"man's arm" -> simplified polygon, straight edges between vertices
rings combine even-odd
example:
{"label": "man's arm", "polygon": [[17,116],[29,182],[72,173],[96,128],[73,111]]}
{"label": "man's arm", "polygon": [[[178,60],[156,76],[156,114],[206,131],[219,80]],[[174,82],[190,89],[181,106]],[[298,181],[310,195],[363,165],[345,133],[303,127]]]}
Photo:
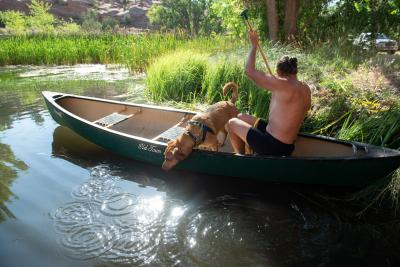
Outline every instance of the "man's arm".
{"label": "man's arm", "polygon": [[249,35],[252,45],[251,49],[248,56],[246,65],[245,74],[260,87],[272,91],[280,88],[281,81],[275,77],[267,74],[263,72],[256,69],[255,65],[257,49],[258,41],[258,37],[255,32],[249,31]]}

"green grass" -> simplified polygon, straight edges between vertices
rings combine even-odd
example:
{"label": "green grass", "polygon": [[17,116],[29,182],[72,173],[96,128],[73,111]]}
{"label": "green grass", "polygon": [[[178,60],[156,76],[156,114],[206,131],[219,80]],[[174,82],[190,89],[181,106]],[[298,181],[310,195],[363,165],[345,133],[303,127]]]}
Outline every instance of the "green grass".
{"label": "green grass", "polygon": [[166,53],[179,48],[185,48],[189,49],[193,48],[204,51],[213,52],[221,51],[230,49],[234,44],[227,38],[220,37],[189,39],[183,35],[159,34],[126,35],[118,34],[107,34],[95,35],[82,34],[78,35],[47,35],[13,36],[0,38],[0,66],[9,65],[69,65],[83,63],[100,63],[104,64],[115,63],[126,64],[132,72],[141,72],[146,69],[150,61]]}
{"label": "green grass", "polygon": [[207,66],[207,59],[208,55],[188,50],[183,51],[177,51],[159,58],[149,67],[147,73],[150,78],[146,79],[146,88],[152,100],[159,102],[166,100],[170,100],[188,102],[194,101],[201,90],[202,86],[202,79]]}

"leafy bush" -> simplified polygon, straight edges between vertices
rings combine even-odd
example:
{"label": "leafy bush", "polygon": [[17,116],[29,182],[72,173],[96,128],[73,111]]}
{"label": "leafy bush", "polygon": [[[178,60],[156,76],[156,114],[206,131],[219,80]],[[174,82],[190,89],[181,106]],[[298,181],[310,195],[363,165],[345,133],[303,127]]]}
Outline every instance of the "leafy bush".
{"label": "leafy bush", "polygon": [[67,34],[76,34],[80,32],[81,30],[81,26],[78,24],[72,21],[68,22],[62,22],[60,26],[59,26],[57,30],[62,33]]}
{"label": "leafy bush", "polygon": [[28,5],[30,11],[30,15],[26,18],[28,26],[33,32],[46,33],[50,33],[54,31],[54,25],[56,21],[56,19],[53,15],[48,12],[51,7],[51,4],[37,0],[32,0],[30,5]]}
{"label": "leafy bush", "polygon": [[119,24],[118,20],[115,19],[111,17],[105,17],[101,23],[102,25],[102,29],[108,31],[114,30],[119,28]]}
{"label": "leafy bush", "polygon": [[0,19],[4,24],[6,26],[6,30],[10,33],[16,35],[21,35],[25,33],[27,28],[27,22],[25,18],[24,14],[18,11],[3,11],[5,12],[0,12]]}
{"label": "leafy bush", "polygon": [[83,18],[82,29],[87,32],[94,33],[99,33],[102,29],[103,26],[102,25],[99,21],[97,12],[95,10],[91,9],[85,14]]}

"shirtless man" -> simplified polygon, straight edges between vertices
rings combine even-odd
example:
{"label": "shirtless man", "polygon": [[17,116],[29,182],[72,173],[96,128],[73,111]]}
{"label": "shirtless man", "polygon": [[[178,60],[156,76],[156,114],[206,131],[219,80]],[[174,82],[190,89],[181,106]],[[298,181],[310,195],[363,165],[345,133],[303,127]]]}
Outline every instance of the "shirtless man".
{"label": "shirtless man", "polygon": [[239,114],[237,118],[233,118],[229,121],[230,139],[236,153],[245,154],[245,142],[258,154],[265,155],[286,156],[290,155],[294,149],[294,144],[298,134],[300,127],[311,104],[311,94],[309,86],[297,79],[297,59],[285,56],[277,63],[276,76],[269,75],[255,68],[256,53],[258,41],[257,33],[250,30],[249,35],[252,46],[248,56],[245,73],[251,79],[260,87],[273,93],[270,101],[268,123],[264,120],[245,114]]}

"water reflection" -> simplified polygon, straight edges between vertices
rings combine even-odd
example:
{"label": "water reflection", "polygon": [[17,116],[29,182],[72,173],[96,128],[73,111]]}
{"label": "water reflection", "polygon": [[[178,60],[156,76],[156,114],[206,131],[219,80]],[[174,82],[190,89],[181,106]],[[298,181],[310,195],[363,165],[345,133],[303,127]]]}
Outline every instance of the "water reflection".
{"label": "water reflection", "polygon": [[[35,122],[36,126],[42,126],[45,120],[43,116],[45,108],[44,102],[40,92],[45,89],[50,90],[64,91],[72,93],[78,93],[86,95],[105,97],[109,97],[127,92],[128,84],[134,80],[138,81],[144,77],[140,76],[132,77],[127,70],[115,67],[108,67],[101,65],[82,65],[75,67],[68,66],[50,67],[18,66],[0,67],[0,133],[12,128],[14,123],[28,118]],[[0,143],[0,222],[4,221],[7,217],[13,217],[12,211],[8,210],[4,203],[9,200],[12,193],[10,188],[12,183],[16,178],[19,171],[27,170],[28,166],[22,161],[16,159],[10,146],[7,144]]]}
{"label": "water reflection", "polygon": [[16,158],[11,149],[9,145],[0,143],[0,224],[7,218],[15,218],[12,212],[7,207],[4,203],[10,200],[10,197],[14,195],[10,189],[11,185],[18,175],[18,171],[23,171],[28,169],[28,166],[22,161]]}

